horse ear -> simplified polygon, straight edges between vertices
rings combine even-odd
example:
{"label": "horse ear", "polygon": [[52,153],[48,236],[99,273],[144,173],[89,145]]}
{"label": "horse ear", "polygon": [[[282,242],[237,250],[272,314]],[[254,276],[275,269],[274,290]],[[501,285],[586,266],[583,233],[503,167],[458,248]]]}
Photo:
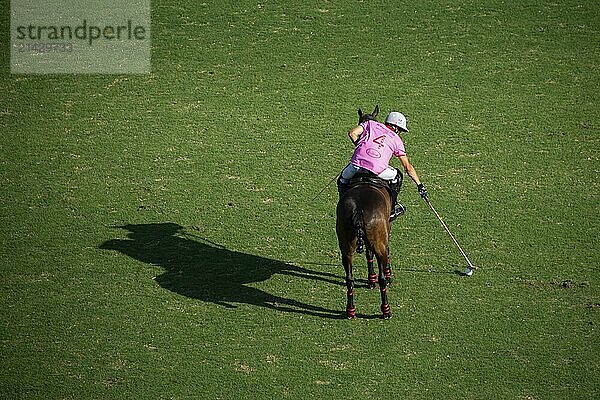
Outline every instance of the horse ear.
{"label": "horse ear", "polygon": [[376,105],[372,115],[375,118],[378,114],[379,110],[379,106],[377,105]]}
{"label": "horse ear", "polygon": [[359,119],[362,118],[363,114],[364,114],[362,110],[361,110],[359,107],[358,112]]}

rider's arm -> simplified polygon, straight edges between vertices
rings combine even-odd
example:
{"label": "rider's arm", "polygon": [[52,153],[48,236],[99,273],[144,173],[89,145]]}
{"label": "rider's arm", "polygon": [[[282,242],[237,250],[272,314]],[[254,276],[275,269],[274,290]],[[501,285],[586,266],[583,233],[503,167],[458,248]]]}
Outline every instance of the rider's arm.
{"label": "rider's arm", "polygon": [[420,179],[415,169],[409,161],[408,157],[405,155],[398,157],[404,168],[409,177],[414,181],[416,185],[420,185],[421,183]]}
{"label": "rider's arm", "polygon": [[361,134],[363,133],[364,129],[361,125],[358,125],[350,130],[348,133],[349,138],[351,139],[355,146],[357,144]]}

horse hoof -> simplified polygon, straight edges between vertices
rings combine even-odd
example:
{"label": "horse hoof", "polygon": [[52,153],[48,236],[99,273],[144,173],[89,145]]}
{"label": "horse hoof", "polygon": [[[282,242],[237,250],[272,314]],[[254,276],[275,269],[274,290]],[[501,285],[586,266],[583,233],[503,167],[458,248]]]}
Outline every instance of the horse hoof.
{"label": "horse hoof", "polygon": [[392,316],[391,312],[387,313],[384,313],[383,315],[383,319],[386,320],[391,319],[392,317]]}
{"label": "horse hoof", "polygon": [[347,309],[346,312],[346,318],[349,319],[355,319],[356,317],[356,309],[354,308],[350,309]]}
{"label": "horse hoof", "polygon": [[369,281],[368,286],[368,288],[371,289],[375,289],[376,285],[375,283],[370,283]]}

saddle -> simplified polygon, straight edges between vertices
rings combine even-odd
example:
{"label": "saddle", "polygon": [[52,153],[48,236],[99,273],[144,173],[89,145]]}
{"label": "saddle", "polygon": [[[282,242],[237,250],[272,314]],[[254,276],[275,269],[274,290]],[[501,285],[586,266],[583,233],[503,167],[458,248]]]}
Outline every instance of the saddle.
{"label": "saddle", "polygon": [[371,173],[363,172],[359,172],[352,177],[347,184],[349,188],[362,184],[369,184],[379,188],[384,188],[388,190],[391,195],[391,188],[389,182]]}

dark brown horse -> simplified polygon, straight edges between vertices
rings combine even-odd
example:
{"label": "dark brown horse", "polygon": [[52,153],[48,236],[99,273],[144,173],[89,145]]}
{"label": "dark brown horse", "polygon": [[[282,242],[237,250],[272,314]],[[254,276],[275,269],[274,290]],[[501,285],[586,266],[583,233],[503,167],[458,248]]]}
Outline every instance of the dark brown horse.
{"label": "dark brown horse", "polygon": [[[385,319],[392,316],[387,295],[387,287],[391,277],[391,273],[389,253],[390,215],[392,203],[389,191],[384,184],[378,184],[377,180],[370,177],[358,177],[359,182],[353,185],[341,196],[337,206],[336,231],[346,276],[347,295],[346,316],[353,319],[356,315],[356,309],[354,303],[354,282],[352,261],[355,253],[365,249],[366,253],[369,277],[369,287],[374,289],[376,280],[379,284],[381,295],[381,310]],[[359,109],[359,121],[374,119],[379,111],[377,106],[372,114],[365,114]],[[378,265],[378,276],[374,271],[374,256]]]}

